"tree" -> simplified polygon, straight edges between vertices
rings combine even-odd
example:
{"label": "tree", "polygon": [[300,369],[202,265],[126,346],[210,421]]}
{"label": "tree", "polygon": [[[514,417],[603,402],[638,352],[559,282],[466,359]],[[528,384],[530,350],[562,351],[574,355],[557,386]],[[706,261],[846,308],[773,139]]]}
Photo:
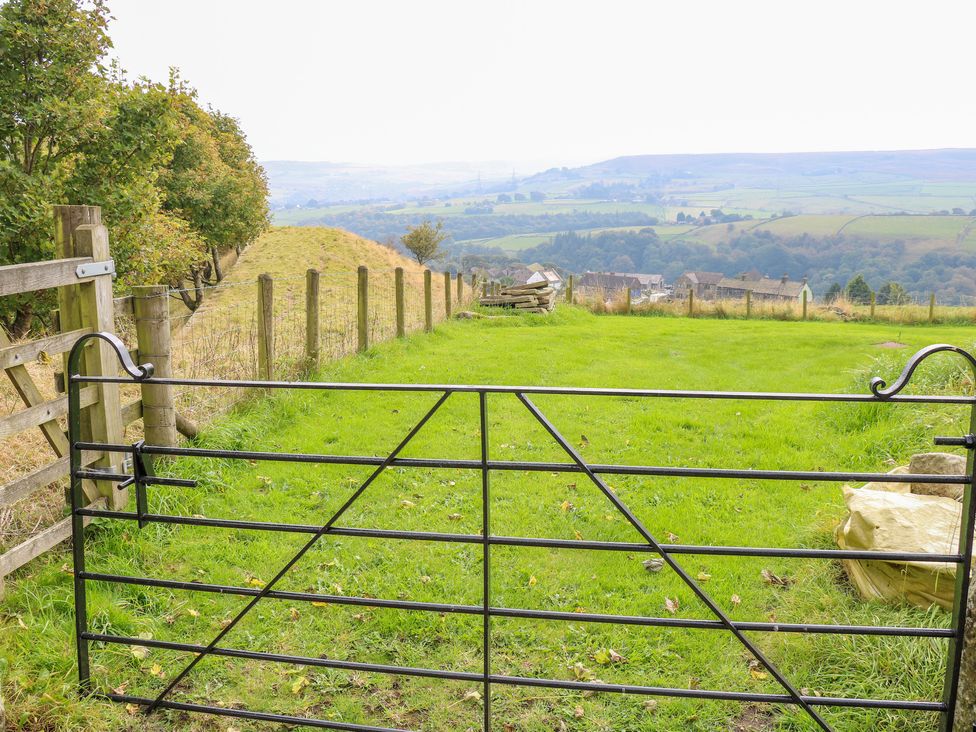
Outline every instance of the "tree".
{"label": "tree", "polygon": [[685,221],[686,217],[685,213],[683,211],[679,211],[676,218],[676,221],[680,223]]}
{"label": "tree", "polygon": [[[83,7],[73,0],[11,0],[0,7],[0,189],[0,265],[35,261],[52,255],[50,205],[63,200],[63,181],[80,146],[96,134],[106,115],[101,62],[110,44],[107,32],[108,10],[101,0],[96,0]],[[37,298],[23,296],[5,299],[0,318],[14,336],[21,336],[30,328]]]}
{"label": "tree", "polygon": [[909,294],[901,284],[892,281],[885,284],[879,289],[876,300],[878,304],[887,305],[902,305],[909,302]]}
{"label": "tree", "polygon": [[408,233],[401,237],[401,243],[412,254],[419,264],[423,265],[427,262],[438,258],[441,254],[440,245],[448,236],[443,230],[443,222],[439,220],[435,226],[428,219],[418,226],[407,226]]}
{"label": "tree", "polygon": [[546,193],[539,191],[531,191],[529,195],[532,202],[543,202],[546,198]]}
{"label": "tree", "polygon": [[825,302],[830,303],[835,301],[842,295],[842,288],[840,284],[834,281],[830,286],[825,295]]}
{"label": "tree", "polygon": [[870,302],[872,291],[865,279],[863,275],[859,273],[848,282],[845,291],[845,296],[850,302],[858,304],[866,304]]}

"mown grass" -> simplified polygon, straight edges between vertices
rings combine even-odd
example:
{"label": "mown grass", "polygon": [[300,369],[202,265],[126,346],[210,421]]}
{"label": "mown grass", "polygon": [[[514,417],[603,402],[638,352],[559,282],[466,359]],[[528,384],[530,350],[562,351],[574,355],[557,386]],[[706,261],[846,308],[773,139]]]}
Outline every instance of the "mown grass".
{"label": "mown grass", "polygon": [[[337,381],[528,384],[740,390],[864,391],[875,367],[890,379],[915,348],[936,341],[970,344],[968,328],[602,317],[564,306],[553,314],[450,323],[433,334],[389,344],[331,366],[320,376]],[[547,397],[534,400],[589,461],[723,467],[883,470],[930,446],[932,435],[959,433],[961,408],[793,403]],[[772,679],[752,672],[744,649],[723,632],[499,619],[491,623],[494,673],[778,693]],[[37,561],[9,583],[0,638],[9,728],[29,730],[257,730],[271,727],[163,712],[149,718],[120,706],[75,698],[69,555],[62,549]],[[173,698],[422,730],[479,730],[480,685],[214,658],[202,662]],[[818,482],[800,485],[769,481],[614,478],[610,485],[656,536],[679,543],[827,547],[843,510],[838,484]],[[480,617],[267,600],[229,635],[225,647],[480,672]],[[708,618],[708,613],[673,575],[645,571],[647,554],[494,547],[491,602],[499,606],[662,616],[669,598],[682,618]],[[200,443],[210,447],[385,455],[433,403],[434,395],[296,392],[257,402],[213,426]],[[813,560],[682,557],[682,562],[734,619],[946,626],[944,612],[860,602],[835,564]],[[481,547],[332,536],[321,541],[280,585],[279,589],[477,605],[481,600]],[[266,582],[305,540],[305,536],[99,521],[88,534],[89,570],[246,586]],[[316,524],[324,522],[370,471],[350,467],[183,460],[167,469],[200,478],[199,489],[152,489],[149,508],[159,512]],[[944,667],[945,641],[751,633],[798,687],[823,695],[936,699]],[[495,730],[732,730],[745,713],[738,704],[494,687]],[[634,541],[639,537],[581,475],[505,472],[491,476],[493,534]],[[342,525],[477,534],[481,526],[480,477],[476,472],[395,469],[380,477],[342,520]],[[243,604],[244,598],[95,583],[90,585],[90,623],[96,632],[205,644]],[[150,697],[188,660],[187,654],[92,644],[95,686]],[[562,460],[566,458],[512,396],[489,397],[490,451],[496,459]],[[403,454],[412,457],[478,458],[477,398],[455,394]],[[935,715],[832,709],[823,713],[840,730],[934,730]],[[971,388],[949,357],[937,356],[919,372],[925,389]],[[813,729],[800,713],[786,708],[756,707],[747,713],[773,730]],[[793,581],[788,587],[770,586],[760,577],[763,568]],[[627,660],[602,665],[609,648]],[[906,344],[896,352],[877,348],[889,340]]]}

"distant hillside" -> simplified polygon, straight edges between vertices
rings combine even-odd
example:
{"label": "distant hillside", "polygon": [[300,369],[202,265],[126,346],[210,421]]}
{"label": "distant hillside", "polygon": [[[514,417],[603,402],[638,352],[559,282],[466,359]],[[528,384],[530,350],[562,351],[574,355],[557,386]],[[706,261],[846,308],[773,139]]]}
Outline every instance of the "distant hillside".
{"label": "distant hillside", "polygon": [[937,150],[834,152],[689,154],[673,155],[640,155],[620,157],[572,170],[584,178],[596,178],[615,175],[644,177],[658,175],[677,177],[724,178],[732,182],[771,176],[801,176],[814,178],[825,176],[878,176],[920,179],[932,182],[976,181],[976,149],[943,149]]}

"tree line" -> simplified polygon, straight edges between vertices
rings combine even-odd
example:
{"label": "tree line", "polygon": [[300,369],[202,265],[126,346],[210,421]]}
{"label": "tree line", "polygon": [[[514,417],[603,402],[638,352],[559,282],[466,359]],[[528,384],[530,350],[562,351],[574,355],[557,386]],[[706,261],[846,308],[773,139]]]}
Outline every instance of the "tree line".
{"label": "tree line", "polygon": [[[221,280],[220,252],[249,243],[268,226],[267,180],[236,118],[201,104],[195,91],[173,68],[166,83],[129,78],[118,61],[107,59],[112,44],[108,34],[109,9],[103,0],[9,0],[0,11],[0,265],[45,260],[53,257],[52,205],[70,202],[101,206],[109,231],[119,290],[140,283],[166,283],[180,291],[188,307],[196,308],[203,298],[203,285]],[[0,301],[0,323],[14,336],[24,335],[47,309],[44,296],[26,295]]]}

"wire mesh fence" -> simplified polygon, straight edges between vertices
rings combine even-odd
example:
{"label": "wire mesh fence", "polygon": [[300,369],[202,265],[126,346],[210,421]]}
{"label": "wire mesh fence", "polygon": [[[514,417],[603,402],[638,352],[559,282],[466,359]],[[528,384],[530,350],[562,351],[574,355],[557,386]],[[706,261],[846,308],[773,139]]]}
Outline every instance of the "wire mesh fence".
{"label": "wire mesh fence", "polygon": [[[257,281],[202,288],[202,304],[193,312],[182,311],[171,316],[173,376],[177,378],[198,379],[250,379],[262,375],[259,368],[260,308]],[[358,271],[321,272],[318,281],[319,361],[328,362],[354,353],[359,349],[363,336],[371,346],[397,337],[396,275],[394,269],[369,269],[365,286],[361,288]],[[308,368],[309,285],[305,276],[273,279],[271,321],[267,324],[272,345],[271,376],[276,379],[291,379],[303,376]],[[223,413],[248,396],[243,390],[195,389],[192,394],[177,387],[174,402],[179,415],[201,424]],[[459,294],[456,276],[447,282],[443,273],[430,273],[431,325],[442,323],[448,316],[448,296],[452,313],[470,306],[478,294],[470,279],[464,282]],[[405,334],[420,332],[426,327],[424,271],[403,271],[403,321]],[[360,300],[365,296],[365,322],[360,321]]]}

